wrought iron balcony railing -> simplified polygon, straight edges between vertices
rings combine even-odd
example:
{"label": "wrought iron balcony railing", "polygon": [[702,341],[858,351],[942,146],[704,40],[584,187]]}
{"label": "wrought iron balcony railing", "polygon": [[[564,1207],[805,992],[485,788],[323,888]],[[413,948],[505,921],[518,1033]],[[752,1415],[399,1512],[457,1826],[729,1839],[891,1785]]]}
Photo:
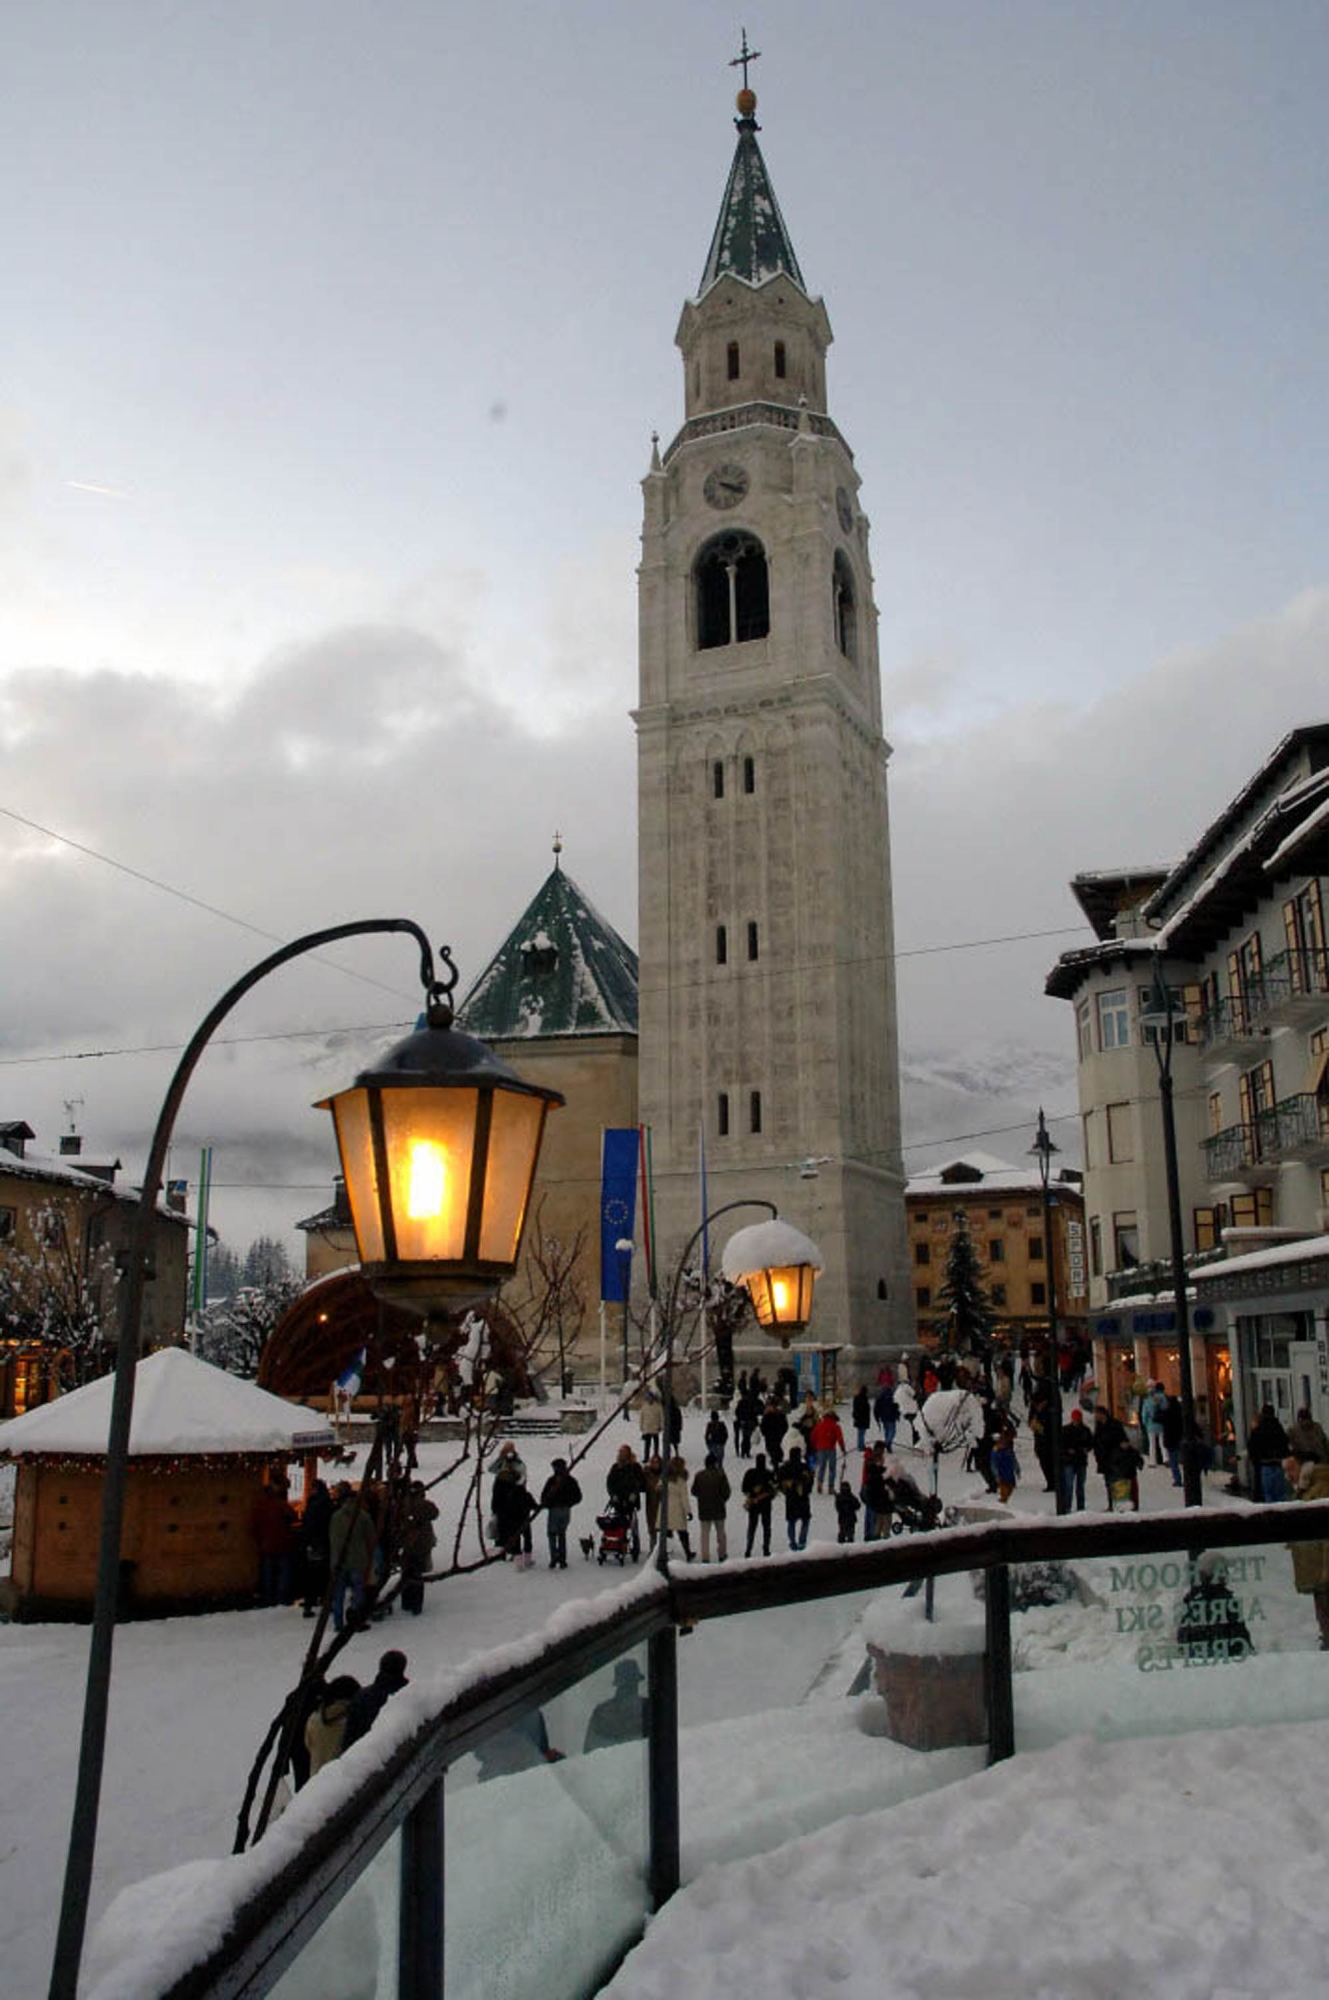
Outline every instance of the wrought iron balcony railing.
{"label": "wrought iron balcony railing", "polygon": [[1323,1014],[1329,1006],[1329,953],[1325,949],[1291,948],[1275,955],[1265,967],[1266,1017],[1272,1023],[1288,1025]]}
{"label": "wrought iron balcony railing", "polygon": [[1213,1052],[1246,1048],[1264,1041],[1268,1033],[1267,1010],[1268,996],[1264,980],[1252,981],[1243,994],[1222,997],[1199,1017],[1198,1037],[1201,1048]]}
{"label": "wrought iron balcony railing", "polygon": [[1308,1091],[1282,1098],[1277,1104],[1257,1112],[1252,1120],[1223,1129],[1204,1141],[1207,1178],[1211,1184],[1233,1179],[1254,1178],[1285,1161],[1329,1158],[1329,1114],[1324,1104]]}

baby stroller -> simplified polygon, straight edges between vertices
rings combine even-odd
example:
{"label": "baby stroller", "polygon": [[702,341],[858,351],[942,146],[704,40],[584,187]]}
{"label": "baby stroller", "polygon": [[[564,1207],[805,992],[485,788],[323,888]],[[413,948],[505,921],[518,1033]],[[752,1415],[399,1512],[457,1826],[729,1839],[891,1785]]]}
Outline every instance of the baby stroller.
{"label": "baby stroller", "polygon": [[611,1559],[623,1566],[630,1554],[634,1561],[639,1558],[640,1548],[635,1511],[626,1511],[612,1505],[605,1513],[597,1517],[596,1524],[600,1536],[597,1559],[601,1566]]}
{"label": "baby stroller", "polygon": [[885,1481],[891,1504],[891,1534],[928,1531],[944,1524],[944,1507],[939,1497],[926,1495],[907,1472]]}

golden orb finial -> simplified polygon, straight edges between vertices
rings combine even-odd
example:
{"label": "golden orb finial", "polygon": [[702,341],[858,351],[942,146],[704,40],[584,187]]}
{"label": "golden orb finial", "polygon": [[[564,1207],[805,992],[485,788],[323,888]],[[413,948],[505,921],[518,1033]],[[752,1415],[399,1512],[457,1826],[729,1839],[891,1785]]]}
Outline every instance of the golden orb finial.
{"label": "golden orb finial", "polygon": [[740,116],[745,119],[750,118],[755,114],[757,103],[756,93],[748,87],[744,87],[737,93],[735,103]]}

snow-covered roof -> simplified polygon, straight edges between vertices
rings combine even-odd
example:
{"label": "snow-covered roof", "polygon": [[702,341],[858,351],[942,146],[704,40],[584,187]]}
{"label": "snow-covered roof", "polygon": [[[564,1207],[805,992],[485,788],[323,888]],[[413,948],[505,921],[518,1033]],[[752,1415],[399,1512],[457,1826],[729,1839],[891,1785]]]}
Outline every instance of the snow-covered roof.
{"label": "snow-covered roof", "polygon": [[[961,1198],[988,1193],[1042,1193],[1042,1182],[1036,1168],[1017,1166],[981,1151],[975,1151],[941,1162],[908,1178],[905,1198],[942,1195]],[[1068,1182],[1054,1172],[1052,1184],[1058,1189],[1079,1184],[1075,1178]],[[974,1173],[946,1178],[957,1167],[972,1169]]]}
{"label": "snow-covered roof", "polygon": [[1304,821],[1302,821],[1289,833],[1264,863],[1265,872],[1272,874],[1299,852],[1316,836],[1329,831],[1329,796],[1325,796]]}
{"label": "snow-covered roof", "polygon": [[1218,1281],[1233,1276],[1300,1262],[1329,1258],[1329,1233],[1274,1245],[1262,1250],[1220,1260],[1195,1270],[1192,1275],[1195,1283]]}
{"label": "snow-covered roof", "polygon": [[1127,962],[1137,954],[1166,952],[1193,963],[1261,905],[1272,875],[1290,873],[1299,855],[1301,866],[1312,865],[1329,821],[1329,723],[1298,728],[1289,734],[1142,906],[1143,921],[1151,928],[1147,935],[1107,940],[1094,946],[1062,954],[1044,985],[1050,997],[1073,998],[1087,969],[1119,958]]}
{"label": "snow-covered roof", "polygon": [[777,1218],[740,1228],[726,1243],[722,1258],[723,1275],[731,1282],[737,1282],[743,1277],[765,1269],[806,1264],[819,1272],[824,1268],[821,1253],[811,1239],[792,1225]]}
{"label": "snow-covered roof", "polygon": [[557,864],[459,1007],[456,1021],[465,1031],[489,1041],[520,1038],[583,1036],[637,1032],[637,956],[561,867]]}
{"label": "snow-covered roof", "polygon": [[[66,1186],[78,1191],[111,1198],[118,1202],[139,1206],[140,1190],[115,1188],[102,1174],[70,1166],[67,1160],[54,1156],[18,1154],[0,1145],[0,1175],[11,1175],[16,1178]],[[156,1206],[156,1214],[186,1227],[190,1225],[185,1215],[159,1201]]]}
{"label": "snow-covered roof", "polygon": [[[149,1354],[137,1367],[129,1449],[131,1457],[272,1453],[318,1449],[335,1444],[335,1436],[322,1414],[285,1400],[175,1347]],[[107,1376],[0,1425],[0,1458],[68,1454],[104,1455],[107,1443],[115,1378]]]}

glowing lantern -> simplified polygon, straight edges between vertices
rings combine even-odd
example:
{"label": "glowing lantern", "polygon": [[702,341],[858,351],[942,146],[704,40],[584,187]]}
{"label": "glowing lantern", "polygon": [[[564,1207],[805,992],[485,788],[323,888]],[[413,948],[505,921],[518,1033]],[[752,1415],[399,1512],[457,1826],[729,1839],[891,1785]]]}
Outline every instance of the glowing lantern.
{"label": "glowing lantern", "polygon": [[435,1001],[423,1026],[391,1050],[378,1066],[320,1105],[332,1113],[363,1275],[377,1296],[423,1313],[491,1294],[516,1269],[547,1112],[565,1102],[558,1092],[525,1082],[483,1043],[452,1028],[449,1006]]}
{"label": "glowing lantern", "polygon": [[760,1326],[786,1344],[805,1327],[811,1312],[815,1279],[823,1267],[821,1254],[812,1240],[788,1223],[774,1218],[740,1229],[727,1243],[722,1260],[723,1275],[733,1283],[747,1287]]}

